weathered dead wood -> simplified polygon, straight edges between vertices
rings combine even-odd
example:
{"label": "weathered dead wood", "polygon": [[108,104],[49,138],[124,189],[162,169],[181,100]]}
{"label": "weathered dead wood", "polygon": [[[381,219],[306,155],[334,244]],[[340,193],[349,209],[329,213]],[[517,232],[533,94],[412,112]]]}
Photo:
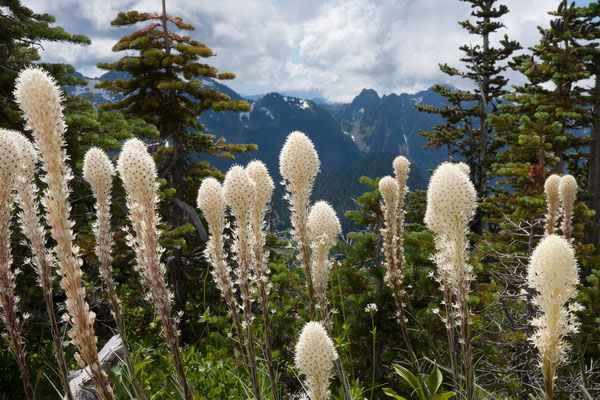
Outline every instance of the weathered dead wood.
{"label": "weathered dead wood", "polygon": [[[99,396],[94,389],[87,367],[86,370],[81,369],[69,372],[70,386],[74,400],[100,400]],[[119,335],[115,335],[107,342],[98,355],[101,369],[108,374],[120,361],[124,359],[124,349],[122,341]]]}

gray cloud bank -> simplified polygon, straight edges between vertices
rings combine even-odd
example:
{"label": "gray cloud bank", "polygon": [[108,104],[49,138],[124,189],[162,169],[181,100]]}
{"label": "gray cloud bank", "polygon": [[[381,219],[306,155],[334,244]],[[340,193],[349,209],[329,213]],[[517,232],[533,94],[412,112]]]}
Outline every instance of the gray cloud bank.
{"label": "gray cloud bank", "polygon": [[[470,37],[456,22],[469,18],[470,8],[468,4],[454,0],[227,0],[211,1],[167,0],[169,14],[180,16],[197,27],[191,37],[205,43],[218,54],[208,61],[222,70],[236,73],[237,79],[228,83],[233,89],[246,94],[291,90],[320,91],[328,101],[349,101],[363,88],[375,88],[379,93],[410,92],[424,89],[435,83],[451,83],[459,87],[465,84],[458,78],[450,79],[438,71],[438,62],[459,65],[459,46],[466,43],[477,44],[476,37]],[[55,16],[58,24],[72,33],[87,34],[92,40],[92,45],[87,47],[57,44],[44,44],[43,59],[47,61],[72,63],[85,75],[93,77],[103,73],[94,66],[98,61],[113,61],[124,54],[111,52],[112,45],[122,36],[132,32],[131,28],[114,28],[109,23],[120,10],[160,11],[160,0],[23,0],[24,4],[37,12],[46,12]],[[508,33],[525,47],[533,45],[539,38],[537,25],[547,26],[550,18],[546,12],[556,6],[556,0],[504,0],[511,12],[502,19],[506,27],[500,34]]]}

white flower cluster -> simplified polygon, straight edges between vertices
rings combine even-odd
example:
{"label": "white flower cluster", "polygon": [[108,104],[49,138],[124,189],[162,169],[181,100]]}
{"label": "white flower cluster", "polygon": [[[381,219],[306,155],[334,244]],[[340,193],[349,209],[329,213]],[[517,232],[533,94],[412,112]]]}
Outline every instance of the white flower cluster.
{"label": "white flower cluster", "polygon": [[533,252],[528,267],[527,279],[529,286],[538,292],[533,301],[542,314],[531,322],[537,329],[531,340],[539,351],[542,361],[555,365],[565,360],[565,356],[568,346],[563,340],[567,334],[577,331],[578,325],[574,311],[579,307],[575,304],[568,304],[576,295],[579,281],[577,264],[573,247],[565,238],[555,235],[548,235],[542,239]]}
{"label": "white flower cluster", "polygon": [[327,305],[327,287],[330,268],[329,252],[337,237],[341,232],[341,226],[338,218],[334,210],[329,203],[322,201],[317,201],[311,208],[308,217],[307,223],[312,252],[311,257],[311,268],[315,292],[320,308],[325,309]]}
{"label": "white flower cluster", "polygon": [[372,315],[376,313],[378,310],[378,308],[376,304],[374,303],[369,303],[365,308],[365,312]]}
{"label": "white flower cluster", "polygon": [[425,217],[425,223],[433,232],[439,235],[443,235],[451,233],[463,235],[475,213],[477,196],[474,185],[470,180],[464,168],[456,164],[447,162],[438,166],[431,178],[428,188],[427,195],[427,207]]}
{"label": "white flower cluster", "polygon": [[96,198],[105,198],[110,197],[110,193],[112,186],[112,178],[114,174],[114,168],[112,163],[104,151],[96,147],[91,147],[86,153],[84,157],[83,170],[83,178],[89,183]]}
{"label": "white flower cluster", "polygon": [[328,388],[332,375],[331,371],[334,363],[338,356],[332,341],[324,328],[320,323],[312,321],[307,323],[303,328],[295,348],[295,364],[302,374],[306,375],[306,385],[308,389],[309,395],[312,400],[326,400],[328,397]]}
{"label": "white flower cluster", "polygon": [[32,130],[46,173],[41,179],[48,185],[41,203],[47,211],[47,218],[53,237],[57,243],[54,250],[60,268],[61,286],[65,291],[68,298],[66,302],[68,313],[65,317],[72,325],[69,336],[80,353],[75,356],[82,367],[88,366],[95,389],[103,399],[114,399],[114,393],[105,373],[100,369],[96,344],[97,340],[93,327],[95,316],[85,300],[85,289],[82,284],[82,260],[75,242],[75,236],[72,230],[73,223],[70,219],[70,207],[68,199],[70,191],[69,184],[72,174],[67,162],[68,157],[64,148],[64,133],[66,128],[63,113],[61,91],[56,81],[40,68],[34,67],[22,70],[17,79],[15,89],[15,97],[24,114],[28,129]]}
{"label": "white flower cluster", "polygon": [[567,240],[571,240],[572,230],[572,216],[577,194],[577,183],[574,177],[570,175],[565,175],[560,179],[559,189],[559,193],[562,209],[562,227],[563,234]]}
{"label": "white flower cluster", "polygon": [[546,193],[547,211],[545,231],[547,235],[554,233],[556,222],[558,217],[559,203],[559,187],[561,180],[560,176],[554,174],[546,179],[544,187],[545,195]]}
{"label": "white flower cluster", "polygon": [[317,153],[311,140],[303,133],[299,131],[294,131],[288,136],[280,154],[280,174],[293,185],[297,187],[302,186],[307,182],[313,181],[320,168],[320,162]]}

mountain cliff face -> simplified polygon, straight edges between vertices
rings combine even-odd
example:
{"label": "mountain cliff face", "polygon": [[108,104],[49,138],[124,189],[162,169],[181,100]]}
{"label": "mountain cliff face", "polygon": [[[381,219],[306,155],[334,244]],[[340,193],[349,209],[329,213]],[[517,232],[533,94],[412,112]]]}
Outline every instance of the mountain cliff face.
{"label": "mountain cliff face", "polygon": [[[433,168],[447,157],[446,150],[423,150],[426,139],[418,134],[419,130],[426,130],[444,121],[439,117],[418,112],[413,104],[426,104],[439,105],[443,100],[437,93],[427,90],[413,95],[405,94],[392,94],[381,97],[373,89],[364,89],[350,104],[329,104],[273,93],[248,99],[252,107],[251,111],[245,113],[223,112],[204,112],[199,119],[206,127],[206,131],[233,143],[253,143],[258,145],[258,151],[237,155],[235,161],[199,154],[221,170],[226,170],[234,163],[244,164],[253,159],[260,159],[267,165],[276,182],[280,181],[279,170],[279,153],[288,134],[297,129],[308,135],[314,143],[322,163],[315,187],[315,199],[323,199],[332,203],[340,216],[353,205],[351,200],[367,189],[358,183],[358,178],[363,175],[374,177],[392,174],[391,162],[396,155],[404,155],[412,161],[410,185],[411,190],[425,188],[428,176],[427,170]],[[64,87],[70,95],[91,96],[91,100],[96,106],[111,101],[119,101],[120,97],[101,89],[96,89],[92,86],[100,80],[127,79],[126,75],[110,72],[97,79],[89,79],[88,86]],[[211,79],[204,79],[203,86],[209,90],[217,90],[228,95],[236,101],[244,98],[225,85]],[[286,219],[287,207],[281,199],[283,189],[278,185],[275,194],[275,213],[281,220]],[[341,217],[344,227],[348,228],[349,221]]]}
{"label": "mountain cliff face", "polygon": [[[341,130],[339,125],[328,112],[311,101],[281,95],[277,93],[270,93],[252,103],[252,111],[245,113],[212,112],[203,114],[200,119],[210,132],[218,136],[226,137],[229,142],[254,143],[259,147],[258,154],[251,153],[238,155],[235,162],[244,163],[253,158],[259,158],[265,162],[271,171],[278,171],[279,153],[288,134],[293,131],[298,130],[304,132],[314,143],[320,158],[322,165],[321,169],[325,171],[341,167],[347,163],[356,161],[363,156],[349,136],[345,135]],[[217,164],[221,162],[214,160]]]}
{"label": "mountain cliff face", "polygon": [[386,152],[403,155],[410,159],[413,164],[423,172],[436,166],[447,154],[445,150],[423,150],[427,139],[417,133],[421,130],[427,130],[434,126],[443,122],[441,117],[420,112],[415,109],[414,104],[434,104],[439,105],[443,98],[436,93],[428,90],[420,92],[414,95],[404,94],[399,95],[393,94],[383,96],[377,104],[364,109],[360,114],[352,118],[340,118],[340,124],[344,132],[351,136],[360,150],[369,154],[375,154]]}

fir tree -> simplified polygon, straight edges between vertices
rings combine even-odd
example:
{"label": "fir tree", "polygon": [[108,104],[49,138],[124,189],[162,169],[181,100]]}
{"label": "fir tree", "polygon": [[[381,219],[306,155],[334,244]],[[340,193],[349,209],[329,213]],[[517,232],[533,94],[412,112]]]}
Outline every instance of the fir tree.
{"label": "fir tree", "polygon": [[[91,42],[89,38],[83,35],[72,35],[59,26],[52,26],[55,22],[55,18],[48,14],[37,14],[30,9],[22,5],[20,0],[0,0],[0,30],[2,34],[0,40],[0,126],[10,129],[23,130],[23,124],[22,115],[15,103],[13,93],[15,80],[19,71],[40,59],[39,51],[42,41],[51,42],[59,42],[83,45],[89,45]],[[86,81],[70,75],[74,70],[72,66],[64,64],[54,64],[40,63],[61,85],[70,84],[82,84]]]}
{"label": "fir tree", "polygon": [[112,49],[117,52],[129,51],[127,55],[113,63],[99,63],[98,67],[107,70],[126,72],[131,78],[100,82],[97,86],[125,96],[123,100],[102,105],[104,110],[121,110],[128,117],[137,117],[155,125],[160,133],[159,139],[152,142],[160,178],[165,180],[168,186],[165,195],[171,199],[164,205],[169,209],[164,212],[173,231],[165,233],[174,247],[173,258],[169,264],[172,281],[175,287],[175,299],[177,308],[184,308],[187,296],[187,280],[185,275],[182,249],[186,248],[189,240],[198,241],[192,234],[193,228],[187,221],[192,212],[192,219],[196,218],[195,211],[187,204],[193,204],[199,183],[206,176],[222,177],[221,173],[202,159],[201,153],[232,158],[232,153],[256,149],[254,145],[226,144],[223,139],[215,140],[214,136],[203,132],[206,128],[197,121],[200,114],[207,111],[250,111],[250,105],[244,101],[232,101],[230,97],[217,91],[203,88],[202,78],[226,80],[236,77],[231,73],[218,73],[217,69],[200,60],[214,56],[210,48],[186,35],[181,35],[175,31],[193,31],[194,27],[166,13],[166,5],[164,0],[161,14],[132,11],[119,13],[111,23],[114,26],[129,26],[141,23],[148,23],[145,27],[118,41]]}
{"label": "fir tree", "polygon": [[587,239],[596,246],[600,246],[600,51],[597,40],[600,36],[598,18],[600,15],[600,4],[597,2],[591,2],[588,6],[582,9],[582,23],[580,26],[580,33],[584,39],[590,41],[580,50],[587,55],[587,59],[585,67],[594,83],[588,90],[588,103],[591,108],[591,123],[589,147],[590,148],[588,161],[587,190],[590,193],[591,197],[588,203],[589,208],[597,213],[591,219],[594,229],[588,233]]}
{"label": "fir tree", "polygon": [[[509,102],[499,106],[499,112],[490,116],[490,124],[495,133],[493,146],[498,149],[496,160],[491,166],[490,175],[496,178],[497,187],[493,196],[484,199],[482,207],[492,228],[480,242],[481,260],[489,274],[485,286],[496,287],[494,295],[502,299],[503,311],[507,316],[503,333],[488,329],[489,343],[500,343],[495,347],[511,349],[503,355],[513,371],[520,371],[516,375],[508,374],[506,380],[515,380],[528,385],[532,380],[531,349],[526,339],[532,332],[526,320],[536,314],[530,302],[534,294],[530,289],[525,292],[526,302],[512,298],[507,293],[519,291],[524,285],[523,272],[535,246],[544,234],[544,218],[546,207],[544,184],[550,174],[570,173],[579,179],[579,186],[584,187],[580,149],[588,142],[581,132],[589,123],[589,114],[581,82],[590,76],[584,67],[586,56],[578,42],[582,36],[578,8],[561,0],[556,10],[547,13],[553,17],[547,30],[539,26],[540,42],[529,49],[531,54],[515,57],[510,65],[527,79],[527,83],[515,87],[513,92],[503,97]],[[580,262],[585,266],[595,249],[582,243],[585,227],[591,213],[580,200],[575,207],[573,240]],[[480,321],[492,321],[498,316],[498,309],[490,308]]]}
{"label": "fir tree", "polygon": [[[438,107],[427,105],[416,105],[417,110],[433,114],[438,114],[446,120],[445,124],[436,126],[430,131],[421,131],[420,134],[428,138],[426,148],[437,149],[447,145],[450,155],[455,155],[466,162],[471,169],[471,178],[480,196],[484,196],[489,190],[487,175],[494,158],[494,150],[491,131],[487,120],[489,116],[494,113],[503,95],[507,92],[505,88],[508,81],[502,74],[508,67],[502,62],[508,58],[521,47],[517,42],[509,40],[507,34],[500,40],[496,48],[491,44],[490,37],[505,26],[498,20],[510,10],[504,5],[497,5],[497,0],[460,0],[471,4],[471,15],[477,19],[473,22],[467,19],[458,23],[472,35],[476,35],[481,42],[474,45],[464,45],[459,48],[465,54],[461,60],[466,66],[466,71],[440,63],[440,70],[450,76],[459,76],[469,81],[474,90],[464,90],[452,89],[442,85],[435,85],[432,89],[445,97],[448,103]],[[481,233],[482,221],[480,213],[474,221],[474,231]]]}

